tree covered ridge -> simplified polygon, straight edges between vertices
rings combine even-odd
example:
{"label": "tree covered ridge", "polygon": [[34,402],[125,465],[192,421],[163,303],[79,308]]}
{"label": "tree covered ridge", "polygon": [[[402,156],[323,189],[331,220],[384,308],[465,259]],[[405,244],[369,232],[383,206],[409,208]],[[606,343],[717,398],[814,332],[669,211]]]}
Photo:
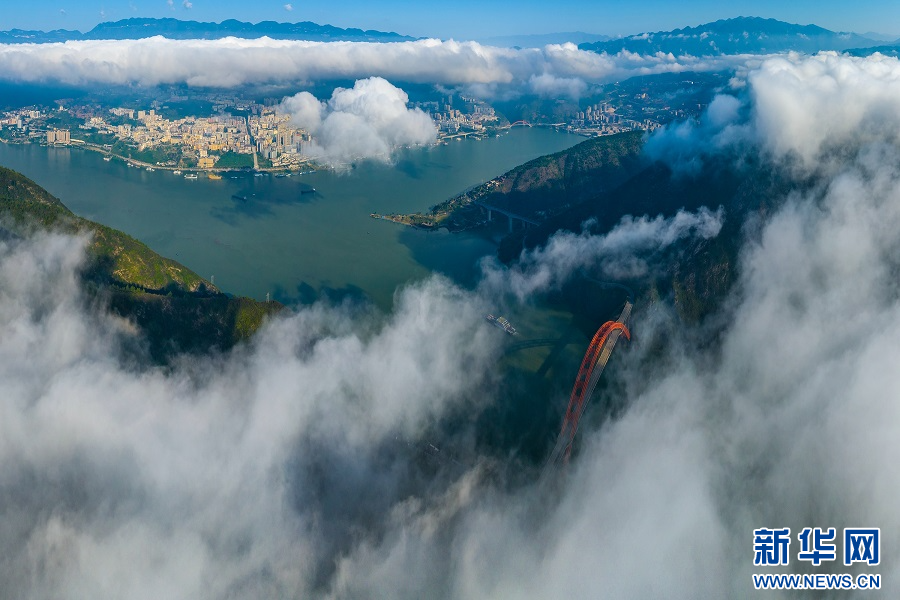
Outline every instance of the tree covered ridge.
{"label": "tree covered ridge", "polygon": [[224,350],[249,337],[271,316],[285,308],[278,302],[261,303],[251,299],[230,297],[182,264],[159,255],[143,243],[120,231],[77,216],[58,199],[26,176],[0,166],[0,225],[10,236],[24,238],[46,231],[89,236],[86,261],[81,274],[84,289],[91,298],[98,298],[111,310],[135,323],[145,336],[150,355],[159,362],[166,362],[179,353]]}

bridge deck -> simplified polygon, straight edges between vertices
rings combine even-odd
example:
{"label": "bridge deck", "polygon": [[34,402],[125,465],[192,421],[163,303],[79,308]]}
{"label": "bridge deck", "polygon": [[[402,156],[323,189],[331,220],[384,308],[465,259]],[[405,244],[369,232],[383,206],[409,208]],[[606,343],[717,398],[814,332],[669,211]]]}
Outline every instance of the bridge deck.
{"label": "bridge deck", "polygon": [[[622,333],[622,330],[613,330],[609,335],[599,353],[587,387],[584,401],[575,421],[577,423],[589,402],[615,346]],[[542,479],[546,478],[551,470],[562,460],[566,453],[566,448],[570,446],[577,431],[573,431],[564,425],[542,473]],[[633,304],[630,298],[626,303],[616,322],[626,324],[630,316]]]}
{"label": "bridge deck", "polygon": [[504,209],[479,201],[474,201],[473,204],[480,206],[490,211],[497,212],[506,216],[509,218],[519,220],[532,225],[538,225],[539,222],[508,210]]}

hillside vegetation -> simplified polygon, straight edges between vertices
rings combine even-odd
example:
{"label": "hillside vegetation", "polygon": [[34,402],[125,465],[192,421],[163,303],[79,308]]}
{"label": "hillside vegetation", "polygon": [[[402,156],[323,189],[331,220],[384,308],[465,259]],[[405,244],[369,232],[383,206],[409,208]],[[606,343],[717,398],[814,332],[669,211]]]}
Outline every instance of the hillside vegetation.
{"label": "hillside vegetation", "polygon": [[122,232],[79,217],[73,213],[59,200],[28,178],[12,170],[0,167],[0,226],[18,237],[28,237],[39,231],[52,231],[89,236],[86,264],[82,273],[85,290],[106,302],[111,309],[131,320],[145,332],[151,353],[155,359],[164,362],[177,353],[228,348],[252,335],[268,317],[284,308],[280,303],[261,303],[245,298],[231,298],[182,264],[161,256],[139,241]]}
{"label": "hillside vegetation", "polygon": [[[713,311],[732,286],[745,219],[752,212],[765,213],[771,203],[786,196],[791,186],[786,178],[754,157],[708,159],[697,173],[675,173],[665,164],[651,161],[642,154],[644,136],[640,131],[616,135],[591,139],[566,150],[533,160],[432,208],[430,213],[404,216],[412,224],[429,221],[454,231],[486,226],[486,211],[475,203],[482,202],[536,220],[540,225],[524,228],[517,222],[513,232],[502,238],[498,250],[499,259],[508,263],[517,259],[523,251],[544,245],[558,230],[580,232],[587,225],[592,234],[604,234],[616,226],[625,215],[673,217],[681,208],[692,212],[704,206],[714,211],[722,206],[726,218],[719,236],[708,240],[691,239],[679,242],[652,257],[653,270],[639,280],[625,282],[642,295],[644,305],[665,297],[671,299],[684,319],[694,322]],[[494,216],[505,225],[506,217]]]}
{"label": "hillside vegetation", "polygon": [[[704,206],[714,211],[723,207],[725,220],[718,236],[709,240],[691,239],[676,243],[653,257],[654,269],[640,280],[627,282],[647,300],[671,297],[683,319],[695,321],[712,312],[730,289],[735,279],[735,269],[747,219],[752,212],[762,215],[788,194],[793,184],[786,177],[750,156],[745,156],[741,162],[728,157],[707,161],[698,173],[675,173],[662,163],[648,164],[611,189],[604,189],[584,200],[570,203],[534,227],[516,230],[502,239],[498,251],[499,259],[508,263],[519,257],[522,251],[545,245],[551,236],[561,230],[579,232],[586,226],[592,234],[604,234],[616,226],[625,215],[673,217],[679,210],[695,211]],[[509,207],[515,212],[514,194],[508,194]]]}
{"label": "hillside vegetation", "polygon": [[485,211],[475,203],[479,202],[511,210],[518,214],[540,220],[559,213],[605,190],[614,188],[640,169],[643,162],[640,156],[643,140],[643,132],[628,132],[623,134],[588,139],[568,149],[531,160],[496,178],[476,186],[431,208],[429,212],[400,216],[407,224],[441,226],[455,232],[481,225],[486,219]]}

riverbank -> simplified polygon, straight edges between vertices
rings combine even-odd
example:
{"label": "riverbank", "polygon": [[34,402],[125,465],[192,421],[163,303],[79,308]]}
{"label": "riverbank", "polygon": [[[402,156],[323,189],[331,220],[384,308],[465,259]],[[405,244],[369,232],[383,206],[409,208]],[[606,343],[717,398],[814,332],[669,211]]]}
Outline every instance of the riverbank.
{"label": "riverbank", "polygon": [[424,230],[432,230],[436,228],[436,224],[429,222],[422,222],[420,223],[414,222],[410,219],[410,215],[401,215],[397,214],[383,215],[376,213],[371,213],[369,216],[374,219],[389,221],[398,224]]}
{"label": "riverbank", "polygon": [[[102,161],[103,153],[55,149],[37,144],[0,146],[0,163],[26,174],[65,202],[75,213],[129,233],[163,255],[184,263],[229,292],[262,300],[267,295],[288,303],[313,301],[321,296],[367,298],[386,310],[392,306],[397,287],[439,271],[464,284],[479,274],[476,266],[481,256],[497,253],[496,244],[481,234],[448,235],[445,230],[428,231],[415,227],[389,227],[369,216],[425,212],[427,208],[535,157],[573,145],[582,138],[539,128],[515,127],[509,134],[473,142],[400,150],[392,164],[363,161],[347,171],[321,170],[298,177],[256,176],[250,171],[234,172],[215,182],[202,175],[192,182],[165,172],[126,167],[124,160]],[[301,190],[315,187],[316,193],[301,194]]]}
{"label": "riverbank", "polygon": [[[135,167],[174,172],[174,171],[200,173],[221,175],[227,173],[247,173],[245,172],[276,174],[286,173],[295,174],[304,174],[321,170],[325,170],[329,167],[321,165],[310,160],[303,163],[296,168],[272,167],[258,167],[258,161],[254,160],[254,167],[231,167],[219,168],[215,167],[207,168],[172,165],[164,165],[157,163],[148,163],[131,157],[113,153],[106,147],[81,140],[73,138],[69,144],[55,144],[39,143],[40,146],[49,147],[79,148],[101,154],[105,157],[113,158]],[[4,140],[5,144],[11,142]]]}

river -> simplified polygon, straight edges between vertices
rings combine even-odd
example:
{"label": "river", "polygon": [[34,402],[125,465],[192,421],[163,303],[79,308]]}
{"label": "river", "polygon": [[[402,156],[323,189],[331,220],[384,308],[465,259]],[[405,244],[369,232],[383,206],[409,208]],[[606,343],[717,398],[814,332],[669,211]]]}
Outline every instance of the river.
{"label": "river", "polygon": [[[515,128],[500,137],[462,141],[426,148],[402,150],[392,166],[365,161],[346,173],[326,171],[288,177],[236,175],[218,180],[187,180],[168,171],[131,168],[119,161],[105,162],[99,154],[75,148],[53,148],[37,145],[0,145],[0,164],[23,173],[62,200],[75,214],[121,230],[142,241],[164,256],[176,259],[228,292],[264,300],[267,293],[286,303],[311,302],[324,293],[335,299],[347,295],[364,297],[389,310],[397,286],[442,271],[464,285],[474,281],[477,259],[496,250],[492,241],[477,233],[426,232],[369,217],[369,213],[418,212],[533,158],[570,147],[585,138],[541,128]],[[300,193],[312,186],[316,193]]]}

